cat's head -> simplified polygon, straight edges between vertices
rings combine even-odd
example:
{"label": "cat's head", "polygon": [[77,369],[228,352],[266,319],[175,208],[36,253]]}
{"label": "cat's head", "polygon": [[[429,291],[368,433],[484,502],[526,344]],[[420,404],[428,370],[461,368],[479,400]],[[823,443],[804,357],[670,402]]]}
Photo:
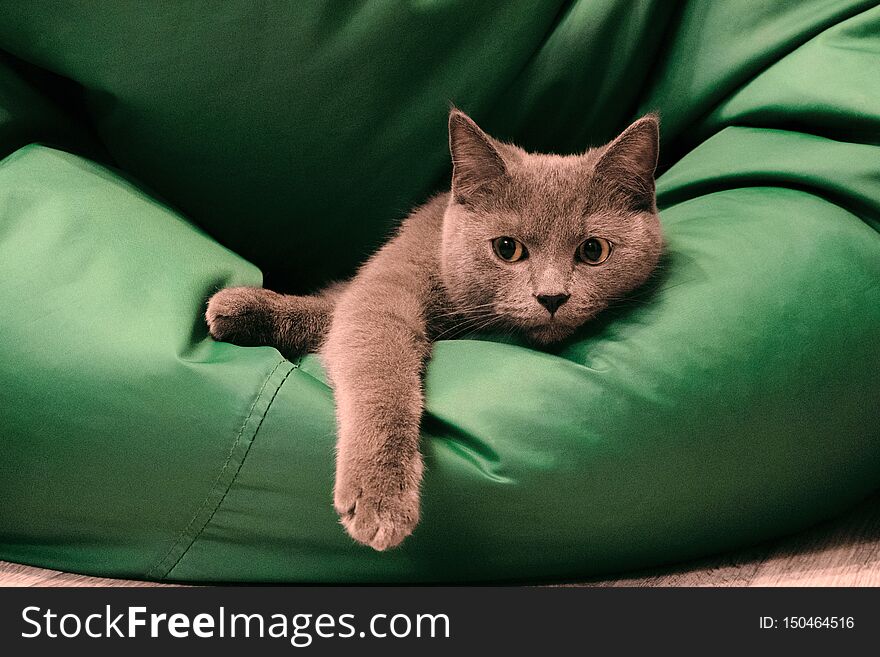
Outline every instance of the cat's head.
{"label": "cat's head", "polygon": [[645,282],[656,267],[663,246],[655,199],[654,173],[658,155],[658,118],[650,114],[636,121],[609,144],[574,155],[533,154],[489,137],[463,112],[453,109],[449,117],[449,138],[453,164],[452,188],[444,219],[441,264],[443,281],[456,308],[474,324],[514,330],[542,345],[566,338],[610,303]]}

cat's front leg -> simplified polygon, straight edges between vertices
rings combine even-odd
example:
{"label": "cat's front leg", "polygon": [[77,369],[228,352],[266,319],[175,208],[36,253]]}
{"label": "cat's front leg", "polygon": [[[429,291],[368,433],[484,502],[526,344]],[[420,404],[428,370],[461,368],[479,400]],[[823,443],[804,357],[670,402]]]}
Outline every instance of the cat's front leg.
{"label": "cat's front leg", "polygon": [[[387,449],[388,445],[418,444],[418,430],[400,429],[368,430],[340,441],[334,496],[334,506],[349,535],[359,542],[381,551],[395,547],[411,534],[419,521],[420,511],[420,486],[423,469],[422,459],[418,449]],[[373,449],[363,449],[364,442],[372,443]]]}
{"label": "cat's front leg", "polygon": [[337,408],[338,438],[334,505],[342,523],[353,538],[380,551],[394,547],[412,533],[420,518],[420,486],[423,468],[419,446],[420,426],[423,404],[421,374],[430,346],[421,322],[417,303],[406,303],[406,290],[384,298],[397,300],[396,312],[383,312],[374,297],[355,291],[340,303],[322,353],[333,382]]}
{"label": "cat's front leg", "polygon": [[244,287],[234,287],[221,290],[212,296],[207,304],[206,319],[210,333],[215,339],[245,346],[274,346],[289,359],[319,349],[328,328],[336,293],[333,289],[309,296],[284,295],[264,288]]}
{"label": "cat's front leg", "polygon": [[275,315],[280,295],[270,290],[252,287],[232,287],[220,290],[209,299],[206,312],[206,319],[210,334],[217,340],[234,343],[243,346],[258,346],[272,344],[275,332]]}

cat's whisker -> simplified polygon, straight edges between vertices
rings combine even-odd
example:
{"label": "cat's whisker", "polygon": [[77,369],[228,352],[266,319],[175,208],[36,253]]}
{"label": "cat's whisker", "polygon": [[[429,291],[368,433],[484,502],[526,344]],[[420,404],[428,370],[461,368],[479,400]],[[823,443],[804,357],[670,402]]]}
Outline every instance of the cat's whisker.
{"label": "cat's whisker", "polygon": [[499,322],[499,318],[496,316],[492,316],[487,318],[482,322],[478,322],[473,325],[468,327],[464,330],[468,333],[476,333],[485,329],[489,327],[493,324]]}
{"label": "cat's whisker", "polygon": [[480,332],[492,327],[493,325],[497,323],[497,318],[491,318],[482,324],[471,329],[471,332],[476,333]]}
{"label": "cat's whisker", "polygon": [[445,315],[438,315],[431,318],[435,321],[447,320],[448,321],[453,318],[458,318],[465,319],[477,316],[481,316],[489,312],[495,313],[488,309],[478,310],[467,312],[463,312],[449,313]]}
{"label": "cat's whisker", "polygon": [[453,326],[445,330],[433,338],[436,342],[442,339],[453,339],[458,336],[469,330],[469,325],[466,323],[462,323]]}
{"label": "cat's whisker", "polygon": [[473,330],[473,327],[478,325],[484,320],[494,321],[498,319],[496,314],[484,314],[477,316],[466,318],[462,321],[454,324],[447,328],[435,337],[434,340],[438,340],[448,335],[456,335],[466,331]]}
{"label": "cat's whisker", "polygon": [[482,317],[495,316],[499,314],[494,308],[486,308],[484,309],[477,309],[465,312],[450,313],[446,318],[458,318],[463,320]]}
{"label": "cat's whisker", "polygon": [[468,306],[442,313],[439,313],[432,315],[432,319],[440,319],[452,316],[461,316],[470,314],[476,312],[494,308],[496,302],[489,302],[489,303],[473,305],[474,306]]}

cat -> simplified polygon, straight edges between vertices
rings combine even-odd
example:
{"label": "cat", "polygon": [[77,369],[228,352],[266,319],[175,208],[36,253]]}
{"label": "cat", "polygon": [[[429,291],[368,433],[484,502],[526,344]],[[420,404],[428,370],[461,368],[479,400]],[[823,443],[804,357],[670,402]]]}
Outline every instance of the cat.
{"label": "cat", "polygon": [[272,345],[289,358],[318,350],[335,394],[338,433],[334,507],[352,538],[379,551],[395,547],[411,534],[419,519],[423,464],[419,449],[420,421],[423,410],[422,373],[435,339],[485,329],[512,331],[539,347],[565,339],[614,300],[642,285],[655,270],[663,246],[656,204],[654,175],[659,149],[659,120],[652,113],[636,120],[609,144],[574,155],[535,154],[489,137],[468,115],[453,107],[447,121],[452,162],[451,188],[410,213],[394,237],[364,264],[353,279],[309,296],[290,296],[259,288],[235,287],[221,290],[208,301],[206,320],[213,338],[243,345]]}

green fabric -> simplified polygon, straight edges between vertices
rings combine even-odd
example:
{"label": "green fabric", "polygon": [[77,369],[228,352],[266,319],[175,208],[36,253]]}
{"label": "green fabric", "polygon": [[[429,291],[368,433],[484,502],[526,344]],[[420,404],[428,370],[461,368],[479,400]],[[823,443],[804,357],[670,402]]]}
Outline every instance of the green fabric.
{"label": "green fabric", "polygon": [[0,48],[77,83],[80,93],[63,102],[84,114],[110,155],[109,161],[159,193],[220,241],[264,269],[271,284],[308,291],[331,278],[350,275],[415,203],[422,202],[449,173],[445,115],[451,100],[478,117],[487,130],[537,148],[582,148],[611,136],[631,113],[673,6],[662,0],[633,7],[619,0],[570,3],[554,0],[499,3],[458,1],[337,3],[279,1],[267,3],[115,2],[100,10],[76,3],[0,1]]}
{"label": "green fabric", "polygon": [[[370,3],[366,5],[113,3],[99,13],[76,5],[0,2],[0,148],[11,155],[0,163],[0,440],[0,558],[88,573],[179,580],[359,582],[493,581],[571,579],[705,555],[797,530],[840,511],[880,486],[880,429],[877,422],[880,358],[880,105],[880,12],[869,3],[632,3],[620,1],[559,3]],[[354,544],[339,526],[331,506],[334,430],[332,396],[314,355],[292,364],[270,348],[241,348],[209,340],[202,318],[206,296],[223,285],[270,283],[298,290],[351,271],[407,209],[441,186],[448,171],[443,116],[451,98],[493,133],[537,149],[569,152],[607,138],[639,112],[657,108],[664,120],[659,198],[668,246],[661,273],[651,286],[549,353],[484,338],[439,342],[428,370],[423,521],[400,549],[382,554]],[[28,141],[42,141],[73,153],[33,145],[11,152]]]}

